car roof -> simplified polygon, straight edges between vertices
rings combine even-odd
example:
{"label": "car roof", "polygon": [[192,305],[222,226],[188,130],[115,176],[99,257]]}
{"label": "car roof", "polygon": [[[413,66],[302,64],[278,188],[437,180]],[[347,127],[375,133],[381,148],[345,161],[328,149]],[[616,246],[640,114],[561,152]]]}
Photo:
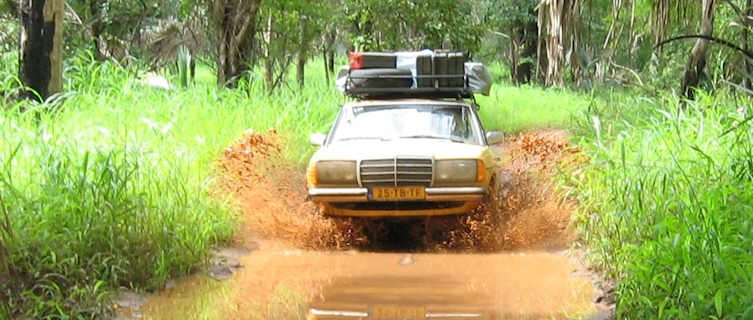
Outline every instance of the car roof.
{"label": "car roof", "polygon": [[350,101],[345,103],[344,107],[360,107],[379,106],[392,105],[415,104],[429,105],[446,106],[456,106],[460,105],[465,106],[471,106],[472,104],[466,101],[462,100],[449,101],[447,100],[418,99],[390,99],[388,100],[366,100]]}

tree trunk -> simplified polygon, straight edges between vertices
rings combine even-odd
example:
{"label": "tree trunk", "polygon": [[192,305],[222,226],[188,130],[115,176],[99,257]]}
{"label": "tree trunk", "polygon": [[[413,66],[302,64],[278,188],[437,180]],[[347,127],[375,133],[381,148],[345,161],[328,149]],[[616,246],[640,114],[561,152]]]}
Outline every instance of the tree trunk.
{"label": "tree trunk", "polygon": [[271,44],[272,46],[272,31],[274,23],[274,19],[272,14],[270,14],[267,20],[263,38],[266,44],[264,56],[265,60],[265,66],[264,64],[265,71],[264,75],[267,88],[271,91],[274,80],[275,60],[272,56]]}
{"label": "tree trunk", "polygon": [[520,37],[518,34],[519,28],[513,27],[511,31],[510,38],[509,54],[510,68],[511,77],[514,83],[517,85],[521,84],[518,78],[519,74],[518,69],[520,57],[519,54],[519,45],[518,40]]}
{"label": "tree trunk", "polygon": [[518,65],[516,68],[517,73],[516,74],[517,82],[520,83],[526,84],[530,83],[532,78],[533,64],[537,49],[538,33],[538,24],[534,21],[530,21],[523,27],[523,36],[521,39],[523,49],[520,55]]}
{"label": "tree trunk", "polygon": [[330,49],[327,53],[327,68],[329,72],[330,73],[334,74],[335,70],[335,54],[334,49]]}
{"label": "tree trunk", "polygon": [[334,47],[337,37],[337,30],[333,27],[331,31],[325,33],[326,43],[326,48],[324,56],[325,62],[325,73],[334,74],[335,70],[335,63],[334,59],[335,53]]}
{"label": "tree trunk", "polygon": [[[543,0],[538,7],[538,40],[539,70],[543,73],[545,86],[562,86],[564,82],[565,68],[570,67],[576,81],[579,81],[580,69],[577,55],[578,45],[578,30],[576,26],[580,9],[580,0]],[[547,58],[542,62],[541,58],[543,54]]]}
{"label": "tree trunk", "polygon": [[601,59],[596,78],[599,82],[603,82],[609,71],[614,60],[614,56],[619,47],[620,34],[617,30],[617,26],[619,22],[623,7],[623,0],[612,0],[612,19],[608,31],[601,49]]}
{"label": "tree trunk", "polygon": [[308,21],[303,17],[299,20],[300,28],[300,32],[301,40],[299,46],[297,57],[297,80],[299,88],[303,89],[305,85],[305,65],[307,60],[308,42],[306,33]]}
{"label": "tree trunk", "polygon": [[21,19],[20,53],[19,60],[19,76],[22,82],[29,90],[24,91],[23,97],[29,99],[46,100],[49,96],[62,91],[62,75],[63,9],[63,0],[24,0],[21,5],[20,15]]}
{"label": "tree trunk", "polygon": [[298,53],[296,71],[297,82],[299,86],[299,88],[303,89],[305,85],[305,72],[306,56],[304,51],[302,51]]}
{"label": "tree trunk", "polygon": [[330,73],[328,69],[327,53],[328,52],[324,51],[322,53],[323,62],[323,66],[325,71],[324,73],[325,77],[325,83],[329,84],[330,82]]}
{"label": "tree trunk", "polygon": [[218,86],[225,86],[234,87],[237,83],[238,77],[244,72],[249,70],[253,53],[253,41],[256,30],[256,18],[261,0],[213,0],[213,16],[216,26],[217,47],[217,80]]}
{"label": "tree trunk", "polygon": [[91,24],[92,34],[92,48],[96,60],[100,61],[104,60],[104,55],[100,43],[101,39],[100,39],[103,29],[103,24],[102,22],[103,18],[101,12],[102,12],[101,8],[102,4],[101,0],[90,0],[89,5],[90,14],[93,19]]}
{"label": "tree trunk", "polygon": [[[742,16],[743,24],[743,42],[742,47],[744,51],[749,51],[749,29],[751,26],[748,22],[748,17],[753,15],[753,10],[751,0],[746,0],[745,13],[743,18]],[[751,83],[751,77],[753,77],[753,67],[749,58],[743,57],[744,70],[745,70],[743,85],[749,92],[752,88]]]}
{"label": "tree trunk", "polygon": [[[694,91],[698,85],[706,64],[706,53],[709,41],[708,39],[698,38],[692,50],[686,68],[682,83],[681,90],[688,99],[693,100],[695,96]],[[700,34],[704,36],[712,36],[713,32],[714,12],[714,8],[715,0],[703,0],[702,5],[702,22]]]}

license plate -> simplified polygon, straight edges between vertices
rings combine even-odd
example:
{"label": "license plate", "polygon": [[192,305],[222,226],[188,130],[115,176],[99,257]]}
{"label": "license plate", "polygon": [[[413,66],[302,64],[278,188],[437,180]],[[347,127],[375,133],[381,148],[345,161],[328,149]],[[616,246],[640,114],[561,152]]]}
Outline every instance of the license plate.
{"label": "license plate", "polygon": [[388,306],[374,306],[371,313],[372,319],[379,320],[407,319],[414,320],[419,320],[426,319],[425,315],[426,311],[425,308],[419,307]]}
{"label": "license plate", "polygon": [[374,200],[387,201],[410,200],[421,200],[425,198],[425,191],[424,187],[417,186],[419,187],[374,187],[372,191],[373,198]]}

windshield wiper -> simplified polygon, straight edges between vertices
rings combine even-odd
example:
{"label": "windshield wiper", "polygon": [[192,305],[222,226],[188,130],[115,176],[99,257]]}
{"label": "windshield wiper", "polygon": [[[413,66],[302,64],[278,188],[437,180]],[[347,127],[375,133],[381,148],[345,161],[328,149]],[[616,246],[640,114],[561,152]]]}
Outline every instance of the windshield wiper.
{"label": "windshield wiper", "polygon": [[450,140],[453,142],[458,142],[463,144],[464,140],[457,137],[449,136],[426,135],[425,135],[411,135],[407,136],[400,136],[400,138],[418,138],[437,139]]}

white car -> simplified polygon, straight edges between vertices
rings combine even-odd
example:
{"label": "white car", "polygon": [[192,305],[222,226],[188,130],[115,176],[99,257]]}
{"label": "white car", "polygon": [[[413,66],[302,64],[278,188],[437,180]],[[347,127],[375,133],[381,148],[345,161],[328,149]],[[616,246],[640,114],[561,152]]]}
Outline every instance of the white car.
{"label": "white car", "polygon": [[311,143],[322,147],[311,158],[307,171],[308,195],[327,215],[373,217],[402,217],[461,214],[471,212],[493,189],[497,167],[496,156],[488,146],[502,141],[501,132],[485,132],[478,117],[477,105],[466,100],[400,99],[351,101],[343,106],[329,134],[311,134]]}

